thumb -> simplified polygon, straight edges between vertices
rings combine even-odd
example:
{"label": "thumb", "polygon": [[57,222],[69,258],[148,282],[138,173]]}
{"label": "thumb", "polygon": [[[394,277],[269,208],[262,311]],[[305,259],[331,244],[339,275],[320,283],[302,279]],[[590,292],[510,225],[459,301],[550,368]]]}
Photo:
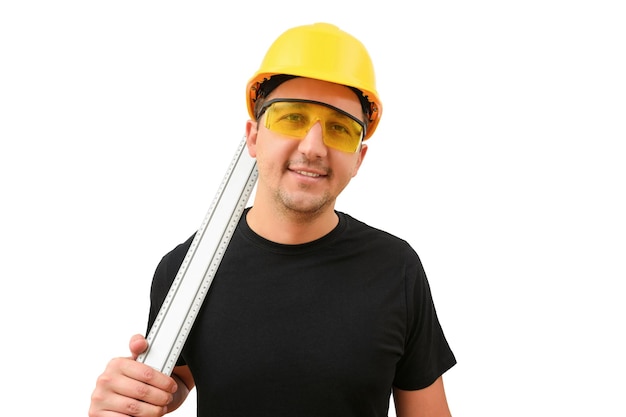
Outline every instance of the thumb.
{"label": "thumb", "polygon": [[137,335],[132,336],[130,341],[129,346],[133,359],[137,359],[138,356],[147,349],[148,343],[144,336],[140,334],[135,334]]}

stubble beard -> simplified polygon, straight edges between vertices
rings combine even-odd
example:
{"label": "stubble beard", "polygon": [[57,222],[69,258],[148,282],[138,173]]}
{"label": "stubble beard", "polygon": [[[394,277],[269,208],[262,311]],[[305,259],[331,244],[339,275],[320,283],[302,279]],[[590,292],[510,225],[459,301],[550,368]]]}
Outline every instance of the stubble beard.
{"label": "stubble beard", "polygon": [[[328,192],[324,192],[321,196],[311,197],[313,196],[296,196],[282,189],[278,189],[275,194],[275,200],[278,206],[284,215],[288,216],[301,222],[305,221],[309,221],[318,217],[325,213],[327,208],[331,206],[335,200]],[[302,193],[306,192],[306,186],[302,186]]]}
{"label": "stubble beard", "polygon": [[[334,203],[336,199],[327,189],[321,195],[317,194],[312,194],[311,186],[304,184],[299,184],[298,189],[293,191],[279,186],[274,193],[274,200],[279,211],[285,216],[300,222],[310,221],[317,218],[326,212],[329,207],[334,207]],[[290,165],[308,166],[312,167],[316,164],[304,159],[300,161],[289,161],[284,168],[285,171],[289,170]],[[318,166],[318,169],[325,171],[329,180],[332,176],[332,171],[326,167]]]}

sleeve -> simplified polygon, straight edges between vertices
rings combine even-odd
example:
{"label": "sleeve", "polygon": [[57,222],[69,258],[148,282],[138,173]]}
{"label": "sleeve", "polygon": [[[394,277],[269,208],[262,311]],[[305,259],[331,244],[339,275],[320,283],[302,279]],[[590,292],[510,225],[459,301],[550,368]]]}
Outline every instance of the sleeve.
{"label": "sleeve", "polygon": [[416,390],[428,387],[444,373],[456,364],[456,359],[446,339],[438,319],[429,284],[421,262],[417,254],[413,250],[412,259],[407,266],[405,277],[405,290],[407,313],[407,330],[404,354],[396,366],[396,374],[393,385],[400,389],[409,390]]}

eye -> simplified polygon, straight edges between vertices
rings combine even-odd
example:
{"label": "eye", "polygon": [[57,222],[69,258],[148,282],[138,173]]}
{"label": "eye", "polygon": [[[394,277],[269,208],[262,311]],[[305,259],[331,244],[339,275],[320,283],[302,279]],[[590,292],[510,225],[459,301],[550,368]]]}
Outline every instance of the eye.
{"label": "eye", "polygon": [[306,119],[307,118],[303,115],[298,113],[286,113],[279,118],[279,122],[283,121],[295,124],[301,124],[305,123]]}
{"label": "eye", "polygon": [[335,133],[335,134],[351,136],[351,132],[349,128],[343,124],[341,123],[333,122],[329,122],[327,126],[329,130]]}

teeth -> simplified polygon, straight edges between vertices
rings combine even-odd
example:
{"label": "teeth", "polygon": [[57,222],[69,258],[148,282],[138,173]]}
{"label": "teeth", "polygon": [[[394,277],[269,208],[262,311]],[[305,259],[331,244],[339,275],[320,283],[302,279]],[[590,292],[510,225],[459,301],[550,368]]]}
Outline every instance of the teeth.
{"label": "teeth", "polygon": [[295,171],[299,174],[310,177],[318,177],[321,175],[314,173],[302,171]]}

